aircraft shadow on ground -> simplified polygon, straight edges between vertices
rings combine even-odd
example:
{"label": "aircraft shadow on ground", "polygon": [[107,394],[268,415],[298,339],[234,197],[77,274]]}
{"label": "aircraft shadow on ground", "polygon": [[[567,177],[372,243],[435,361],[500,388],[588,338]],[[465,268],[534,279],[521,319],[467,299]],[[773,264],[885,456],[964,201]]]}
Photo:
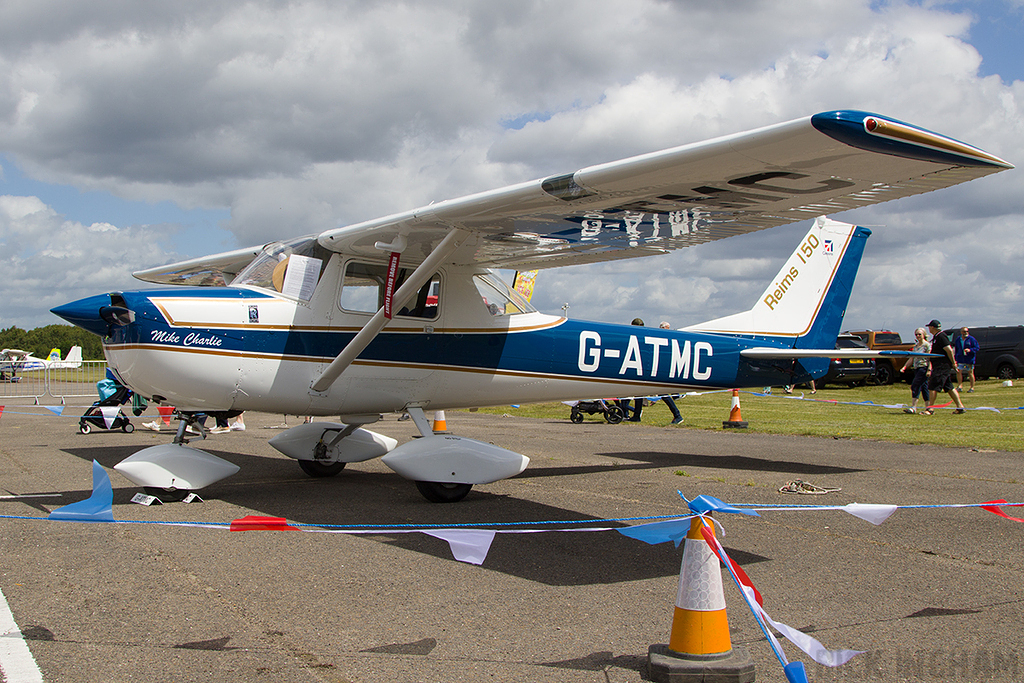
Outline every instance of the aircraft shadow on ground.
{"label": "aircraft shadow on ground", "polygon": [[715,456],[669,452],[629,452],[598,453],[595,455],[631,462],[626,462],[568,467],[531,467],[518,476],[524,478],[575,475],[624,470],[647,470],[682,466],[751,471],[776,472],[804,475],[827,475],[859,472],[864,470],[822,464],[775,460],[735,455],[729,456]]}
{"label": "aircraft shadow on ground", "polygon": [[[395,474],[347,469],[335,477],[316,479],[302,476],[294,462],[279,459],[206,450],[241,466],[239,474],[198,491],[207,500],[217,499],[267,516],[284,518],[294,523],[325,525],[412,525],[453,527],[479,523],[490,529],[556,529],[626,526],[622,523],[604,522],[572,510],[475,490],[461,503],[444,506],[424,501],[413,484]],[[551,531],[547,533],[497,534],[482,568],[553,586],[586,585],[624,582],[678,575],[682,550],[669,543],[650,545],[612,531],[570,532]],[[453,561],[447,542],[421,533],[389,533],[385,530],[361,538]],[[64,449],[68,454],[111,467],[136,449],[104,446]],[[138,489],[112,474],[115,505],[128,505]],[[772,559],[730,547],[729,554],[743,566]],[[88,498],[90,489],[62,492],[60,506]],[[91,481],[91,473],[83,470],[83,483]],[[501,526],[512,523],[528,522],[532,525]],[[565,523],[549,525],[536,523],[550,521]]]}

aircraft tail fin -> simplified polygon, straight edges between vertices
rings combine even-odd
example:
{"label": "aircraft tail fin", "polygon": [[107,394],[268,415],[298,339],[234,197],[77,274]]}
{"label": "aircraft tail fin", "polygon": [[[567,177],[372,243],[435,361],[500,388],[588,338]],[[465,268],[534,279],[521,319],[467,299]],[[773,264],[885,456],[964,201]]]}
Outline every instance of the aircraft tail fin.
{"label": "aircraft tail fin", "polygon": [[792,348],[832,349],[839,332],[870,230],[824,217],[819,217],[774,279],[750,310],[685,328],[687,330],[765,338],[785,339]]}
{"label": "aircraft tail fin", "polygon": [[47,359],[47,360],[52,361],[61,361],[61,352],[59,348],[54,347],[51,350]]}
{"label": "aircraft tail fin", "polygon": [[81,346],[76,345],[71,348],[68,353],[65,359],[64,358],[65,362],[76,363],[80,365],[83,360],[82,350]]}

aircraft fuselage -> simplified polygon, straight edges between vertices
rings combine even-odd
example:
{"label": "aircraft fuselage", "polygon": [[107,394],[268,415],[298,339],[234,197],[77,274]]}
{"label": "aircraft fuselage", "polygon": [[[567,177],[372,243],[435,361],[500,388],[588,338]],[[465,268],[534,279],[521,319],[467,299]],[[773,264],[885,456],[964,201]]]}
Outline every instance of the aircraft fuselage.
{"label": "aircraft fuselage", "polygon": [[276,293],[249,287],[197,287],[119,293],[122,303],[135,314],[131,323],[110,327],[103,346],[110,367],[136,392],[192,410],[249,410],[317,415],[341,415],[398,411],[410,406],[438,409],[553,400],[676,393],[689,389],[793,383],[792,362],[747,361],[739,356],[740,349],[771,344],[768,340],[571,320],[534,312],[495,316],[471,283],[475,270],[441,269],[437,314],[427,320],[397,316],[325,393],[311,392],[310,385],[369,318],[369,314],[342,310],[337,293],[342,264],[337,256],[328,265],[310,302],[297,301]]}

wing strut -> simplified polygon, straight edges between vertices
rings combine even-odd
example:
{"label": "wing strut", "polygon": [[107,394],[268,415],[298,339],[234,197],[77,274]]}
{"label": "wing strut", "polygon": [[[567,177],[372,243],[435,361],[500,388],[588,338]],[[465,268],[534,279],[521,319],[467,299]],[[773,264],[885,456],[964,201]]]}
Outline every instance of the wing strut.
{"label": "wing strut", "polygon": [[[345,347],[317,379],[311,385],[312,392],[325,392],[352,362],[372,341],[389,321],[382,306]],[[438,266],[459,247],[469,232],[455,228],[443,239],[406,280],[394,295],[392,305],[396,311],[405,303],[422,287],[433,274]]]}

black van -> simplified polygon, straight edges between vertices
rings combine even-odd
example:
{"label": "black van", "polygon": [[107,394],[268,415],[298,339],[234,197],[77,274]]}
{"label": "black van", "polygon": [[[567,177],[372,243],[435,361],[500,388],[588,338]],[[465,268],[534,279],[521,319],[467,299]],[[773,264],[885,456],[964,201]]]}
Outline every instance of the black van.
{"label": "black van", "polygon": [[[1024,326],[1008,327],[1010,326],[974,327],[968,326],[969,334],[977,339],[980,349],[975,366],[975,377],[979,379],[994,377],[1001,379],[1015,379],[1024,375]],[[958,329],[945,331],[951,342],[955,342],[960,333]]]}

